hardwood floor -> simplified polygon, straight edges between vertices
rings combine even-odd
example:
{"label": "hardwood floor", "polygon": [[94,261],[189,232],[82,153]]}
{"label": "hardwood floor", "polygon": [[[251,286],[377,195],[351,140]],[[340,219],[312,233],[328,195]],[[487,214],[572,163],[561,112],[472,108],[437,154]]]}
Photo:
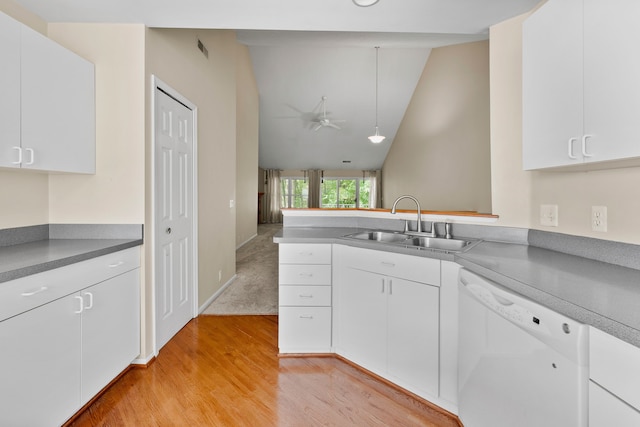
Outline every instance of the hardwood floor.
{"label": "hardwood floor", "polygon": [[277,358],[277,316],[201,316],[189,323],[162,349],[156,360],[147,369],[131,369],[73,422],[71,426],[343,426],[459,426],[457,418],[443,413],[334,357]]}

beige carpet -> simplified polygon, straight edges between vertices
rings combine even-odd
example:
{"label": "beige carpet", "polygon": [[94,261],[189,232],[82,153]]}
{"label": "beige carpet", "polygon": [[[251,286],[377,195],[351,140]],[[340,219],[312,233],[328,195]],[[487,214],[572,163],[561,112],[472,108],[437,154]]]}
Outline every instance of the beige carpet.
{"label": "beige carpet", "polygon": [[249,242],[236,251],[236,272],[237,276],[233,283],[223,291],[202,314],[207,315],[269,315],[278,313],[278,245],[272,242],[274,234],[282,228],[282,224],[259,224],[258,229],[258,235]]}

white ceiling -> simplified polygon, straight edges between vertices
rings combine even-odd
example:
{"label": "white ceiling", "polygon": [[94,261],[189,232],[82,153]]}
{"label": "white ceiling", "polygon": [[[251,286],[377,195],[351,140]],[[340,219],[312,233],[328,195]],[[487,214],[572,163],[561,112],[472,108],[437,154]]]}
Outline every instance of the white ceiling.
{"label": "white ceiling", "polygon": [[[349,0],[14,0],[49,22],[87,22],[142,23],[150,27],[232,29],[237,30],[238,41],[249,46],[260,95],[260,166],[264,168],[295,169],[380,169],[410,100],[431,48],[487,38],[489,26],[532,9],[540,0],[381,0],[372,7],[359,7]],[[308,118],[321,111],[320,104],[322,96],[327,96],[327,110],[332,118],[345,120],[341,129],[322,128],[315,132],[309,128]],[[379,132],[388,137],[382,144],[373,145],[365,138],[375,131],[375,46],[380,46],[379,65]]]}

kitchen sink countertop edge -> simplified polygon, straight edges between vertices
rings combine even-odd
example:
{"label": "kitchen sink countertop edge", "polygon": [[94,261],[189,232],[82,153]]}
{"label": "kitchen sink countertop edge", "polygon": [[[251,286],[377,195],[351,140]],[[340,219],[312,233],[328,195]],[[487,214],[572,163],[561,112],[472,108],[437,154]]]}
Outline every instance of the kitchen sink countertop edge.
{"label": "kitchen sink countertop edge", "polygon": [[366,230],[359,228],[335,228],[325,227],[311,228],[286,227],[274,237],[274,243],[333,243],[444,260],[453,261],[470,270],[489,279],[506,288],[578,321],[596,327],[640,348],[640,270],[529,245],[525,242],[511,243],[498,242],[486,239],[467,251],[454,253],[399,247],[378,242],[359,241],[343,238],[344,235]]}

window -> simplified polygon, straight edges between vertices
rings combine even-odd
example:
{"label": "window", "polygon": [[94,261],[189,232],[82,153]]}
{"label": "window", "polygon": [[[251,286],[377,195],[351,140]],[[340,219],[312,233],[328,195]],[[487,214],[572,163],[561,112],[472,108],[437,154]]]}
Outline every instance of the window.
{"label": "window", "polygon": [[281,191],[282,199],[281,208],[308,208],[308,181],[302,178],[285,178],[281,178]]}
{"label": "window", "polygon": [[340,178],[330,179],[332,178],[324,178],[321,188],[321,208],[370,208],[370,199],[371,183],[370,179]]}

